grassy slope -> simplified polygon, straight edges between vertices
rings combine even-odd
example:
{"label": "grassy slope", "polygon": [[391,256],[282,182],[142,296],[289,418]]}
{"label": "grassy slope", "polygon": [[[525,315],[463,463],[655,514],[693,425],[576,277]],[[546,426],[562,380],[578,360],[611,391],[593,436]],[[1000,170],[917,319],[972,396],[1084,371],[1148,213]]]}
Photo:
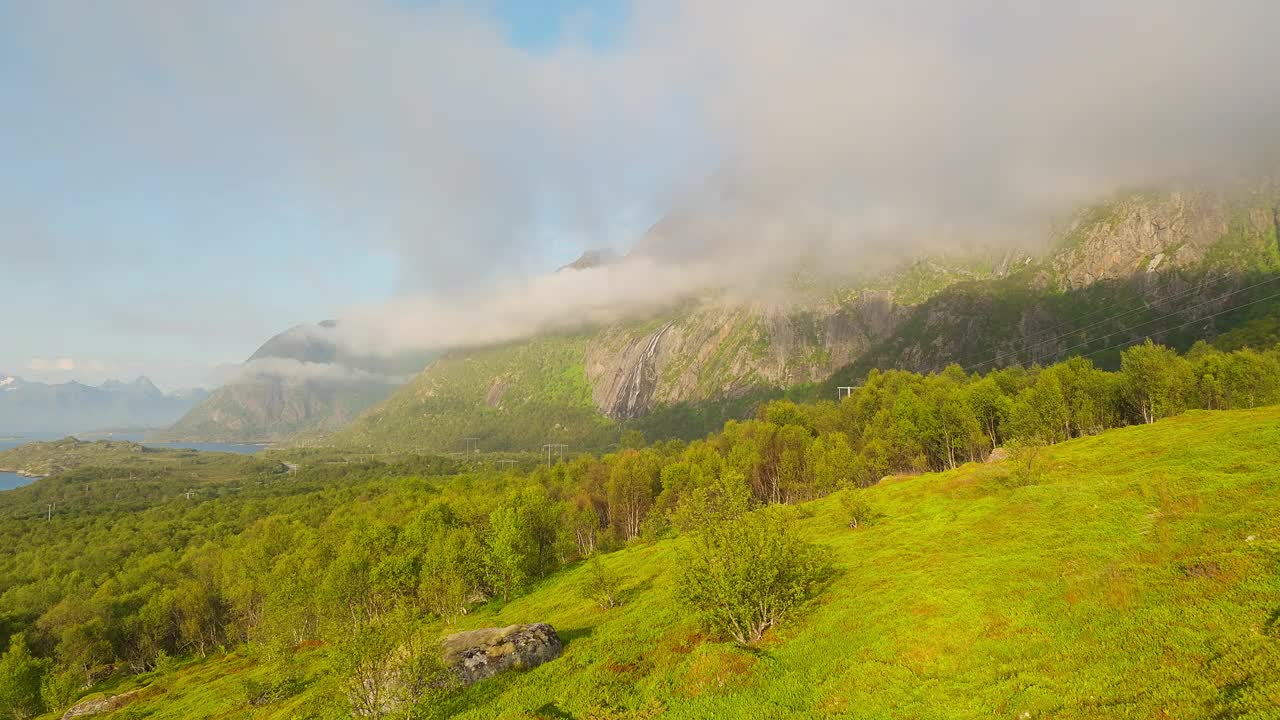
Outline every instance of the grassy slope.
{"label": "grassy slope", "polygon": [[361,447],[423,448],[438,451],[459,451],[467,448],[462,438],[475,437],[481,450],[536,450],[545,442],[569,443],[573,448],[605,446],[617,433],[613,422],[596,411],[583,364],[585,337],[576,336],[547,336],[525,342],[465,353],[456,353],[436,360],[429,369],[382,403],[365,412],[352,426],[331,438],[334,444]]}
{"label": "grassy slope", "polygon": [[[804,533],[833,549],[839,573],[819,600],[752,651],[705,640],[670,596],[680,540],[640,545],[606,556],[604,562],[625,577],[626,606],[605,612],[578,597],[583,567],[559,573],[510,603],[485,606],[463,619],[465,628],[549,620],[567,641],[564,657],[538,668],[482,682],[444,709],[469,718],[593,717],[794,717],[939,718],[982,717],[1277,717],[1280,698],[1280,407],[1252,411],[1192,413],[1150,426],[1126,428],[1046,450],[1041,478],[1029,487],[1009,487],[1007,465],[967,466],[952,472],[889,480],[867,491],[882,520],[858,532],[842,528],[834,498],[802,507]],[[259,672],[247,659],[236,656],[191,665],[152,686],[168,690],[130,711],[154,718],[298,716],[306,695],[254,712],[244,705],[238,682]]]}

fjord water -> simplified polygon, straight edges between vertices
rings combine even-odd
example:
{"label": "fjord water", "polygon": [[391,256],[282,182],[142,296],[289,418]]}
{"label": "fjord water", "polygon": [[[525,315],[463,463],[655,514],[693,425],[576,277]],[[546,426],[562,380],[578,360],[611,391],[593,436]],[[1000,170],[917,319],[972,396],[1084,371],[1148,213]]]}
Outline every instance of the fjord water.
{"label": "fjord water", "polygon": [[[264,449],[263,445],[236,443],[183,443],[153,442],[142,441],[139,435],[122,435],[113,436],[107,439],[136,441],[150,447],[170,449],[187,449],[208,452],[228,452],[240,454],[252,454]],[[8,450],[32,442],[61,439],[62,435],[37,434],[21,435],[0,438],[0,452]],[[0,471],[0,491],[9,490],[32,483],[35,479],[14,473]],[[93,436],[85,436],[80,439],[101,439]]]}

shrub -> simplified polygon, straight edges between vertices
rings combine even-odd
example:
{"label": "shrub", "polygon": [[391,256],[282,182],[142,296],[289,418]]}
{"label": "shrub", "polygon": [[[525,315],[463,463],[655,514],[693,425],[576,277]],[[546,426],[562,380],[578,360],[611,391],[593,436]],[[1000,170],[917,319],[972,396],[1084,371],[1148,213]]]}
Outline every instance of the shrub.
{"label": "shrub", "polygon": [[767,508],[707,527],[693,537],[691,546],[683,559],[677,592],[680,599],[693,608],[706,630],[720,636],[726,636],[743,645],[754,644],[767,631],[811,596],[830,570],[824,549],[796,537],[792,528],[792,515],[783,508]]}
{"label": "shrub", "polygon": [[602,609],[611,609],[621,604],[620,593],[621,580],[619,576],[604,567],[599,558],[598,554],[593,554],[588,561],[588,578],[582,589],[583,596],[594,602]]}
{"label": "shrub", "polygon": [[1022,486],[1032,484],[1038,479],[1040,471],[1040,465],[1039,461],[1046,444],[1042,439],[1034,438],[1017,439],[1010,441],[1008,447],[1013,468],[1009,480],[1011,485]]}
{"label": "shrub", "polygon": [[875,516],[874,510],[864,497],[861,490],[855,487],[849,487],[842,491],[839,498],[843,518],[850,528],[855,529],[871,524],[874,520]]}

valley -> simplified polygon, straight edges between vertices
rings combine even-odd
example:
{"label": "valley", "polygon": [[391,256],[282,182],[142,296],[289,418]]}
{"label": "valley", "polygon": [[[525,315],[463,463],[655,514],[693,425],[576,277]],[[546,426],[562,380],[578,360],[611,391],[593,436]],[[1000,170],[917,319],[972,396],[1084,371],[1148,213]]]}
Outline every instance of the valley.
{"label": "valley", "polygon": [[677,0],[210,2],[0,2],[0,309],[0,720],[1280,720],[1280,82],[1280,2],[1112,0],[1043,3]]}

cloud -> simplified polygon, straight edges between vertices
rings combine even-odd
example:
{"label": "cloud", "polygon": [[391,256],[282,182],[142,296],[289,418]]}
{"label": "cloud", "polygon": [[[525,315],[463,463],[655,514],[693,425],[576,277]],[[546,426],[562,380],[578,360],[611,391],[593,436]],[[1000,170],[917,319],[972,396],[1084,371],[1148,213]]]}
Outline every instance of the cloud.
{"label": "cloud", "polygon": [[27,367],[32,370],[41,371],[52,370],[66,372],[74,371],[77,366],[76,362],[71,358],[61,357],[53,359],[46,359],[37,357],[30,360]]}
{"label": "cloud", "polygon": [[[324,0],[299,9],[290,3],[200,3],[126,0],[109,4],[30,3],[16,13],[19,40],[33,65],[49,73],[51,90],[127,160],[161,177],[194,174],[238,187],[251,181],[353,231],[353,242],[384,244],[399,253],[403,293],[385,306],[353,308],[339,327],[344,342],[391,351],[495,342],[652,311],[711,287],[733,287],[750,296],[756,281],[796,254],[822,258],[825,268],[854,271],[876,259],[964,241],[1036,234],[1056,212],[1135,186],[1215,182],[1274,173],[1280,148],[1279,5],[1271,0],[1087,0],[1071,3],[1013,3],[1002,0],[810,0],[799,2],[697,0],[636,2],[616,46],[599,49],[570,37],[555,48],[533,52],[512,47],[499,21],[453,4]],[[645,221],[678,209],[624,264],[544,277],[526,272],[566,245],[627,245]]]}
{"label": "cloud", "polygon": [[377,374],[336,363],[321,363],[301,361],[285,358],[257,358],[242,364],[221,366],[215,369],[210,378],[215,385],[251,382],[262,379],[281,379],[292,382],[320,381],[335,382],[398,384],[406,382],[408,378]]}

